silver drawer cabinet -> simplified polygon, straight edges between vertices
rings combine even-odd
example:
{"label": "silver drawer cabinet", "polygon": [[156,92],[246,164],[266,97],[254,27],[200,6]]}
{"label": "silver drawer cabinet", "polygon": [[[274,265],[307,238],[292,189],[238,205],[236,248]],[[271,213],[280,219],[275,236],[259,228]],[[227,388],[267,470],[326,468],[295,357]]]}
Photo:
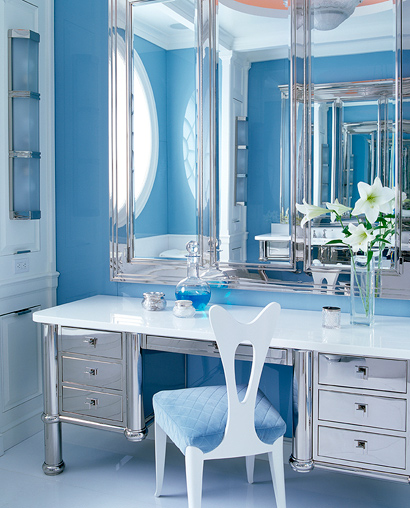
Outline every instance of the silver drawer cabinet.
{"label": "silver drawer cabinet", "polygon": [[117,425],[121,427],[126,427],[125,401],[126,397],[126,387],[123,381],[125,365],[123,337],[121,333],[61,327],[59,335],[58,361],[59,365],[59,413],[63,417],[79,419],[95,423]]}
{"label": "silver drawer cabinet", "polygon": [[409,366],[406,360],[387,359],[317,353],[314,357],[314,381],[313,457],[316,467],[356,471],[373,476],[385,477],[408,482],[410,475],[410,465],[408,445],[409,431]]}

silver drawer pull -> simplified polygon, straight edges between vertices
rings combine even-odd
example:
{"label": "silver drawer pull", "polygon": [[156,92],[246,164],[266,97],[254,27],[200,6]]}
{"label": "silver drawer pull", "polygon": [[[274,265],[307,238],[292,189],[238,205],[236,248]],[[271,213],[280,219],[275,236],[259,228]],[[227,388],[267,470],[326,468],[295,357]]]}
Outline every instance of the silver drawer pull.
{"label": "silver drawer pull", "polygon": [[368,441],[362,440],[355,440],[356,446],[356,448],[366,450],[367,442]]}
{"label": "silver drawer pull", "polygon": [[86,341],[85,339],[83,342],[92,346],[95,348],[97,345],[98,338],[94,337],[86,337]]}
{"label": "silver drawer pull", "polygon": [[362,376],[363,379],[368,379],[368,372],[369,368],[366,366],[356,366],[356,373]]}
{"label": "silver drawer pull", "polygon": [[97,368],[86,368],[86,369],[85,373],[91,376],[97,376],[98,370]]}
{"label": "silver drawer pull", "polygon": [[93,407],[95,407],[99,404],[98,399],[92,398],[87,398],[87,401],[85,403],[86,405],[87,403],[90,408]]}
{"label": "silver drawer pull", "polygon": [[356,411],[362,411],[364,415],[366,412],[367,414],[367,404],[359,403],[355,403],[355,407]]}

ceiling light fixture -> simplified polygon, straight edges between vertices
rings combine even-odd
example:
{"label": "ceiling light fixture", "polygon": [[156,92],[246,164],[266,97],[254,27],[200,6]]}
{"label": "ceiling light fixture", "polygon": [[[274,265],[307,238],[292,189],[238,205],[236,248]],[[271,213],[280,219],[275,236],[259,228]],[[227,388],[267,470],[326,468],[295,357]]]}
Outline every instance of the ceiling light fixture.
{"label": "ceiling light fixture", "polygon": [[[364,0],[311,0],[312,28],[323,31],[335,29],[342,23],[352,15],[356,7]],[[288,7],[288,0],[284,0],[284,5]],[[301,20],[298,24],[298,28],[302,24]]]}

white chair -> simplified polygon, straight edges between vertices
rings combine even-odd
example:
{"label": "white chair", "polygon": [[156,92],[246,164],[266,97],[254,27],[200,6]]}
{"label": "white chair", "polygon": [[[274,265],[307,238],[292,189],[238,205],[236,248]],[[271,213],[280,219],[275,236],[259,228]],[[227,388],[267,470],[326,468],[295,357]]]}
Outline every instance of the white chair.
{"label": "white chair", "polygon": [[[279,303],[271,303],[250,323],[239,323],[224,308],[217,306],[210,307],[209,316],[211,324],[214,331],[225,374],[226,386],[209,386],[158,392],[153,399],[155,422],[156,495],[161,496],[164,472],[167,434],[185,456],[186,476],[189,508],[201,508],[203,463],[204,460],[246,456],[246,469],[249,483],[253,482],[254,459],[257,454],[268,453],[277,507],[282,508],[286,507],[283,462],[283,438],[286,428],[284,421],[268,400],[258,388],[261,374],[267,352],[280,311]],[[236,385],[234,363],[237,346],[242,343],[247,343],[253,345],[253,362],[248,387]]]}

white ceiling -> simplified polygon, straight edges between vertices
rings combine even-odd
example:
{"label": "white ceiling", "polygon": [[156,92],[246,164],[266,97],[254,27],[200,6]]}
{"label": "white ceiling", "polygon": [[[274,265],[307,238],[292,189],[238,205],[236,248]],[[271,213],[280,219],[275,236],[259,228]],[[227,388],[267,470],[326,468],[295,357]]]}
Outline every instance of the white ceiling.
{"label": "white ceiling", "polygon": [[[265,60],[287,56],[290,34],[289,21],[287,10],[271,9],[251,6],[231,0],[221,0],[218,5],[219,41],[220,47],[240,52],[251,61]],[[334,30],[324,31],[313,30],[312,35],[312,49],[315,56],[369,52],[394,49],[394,31],[393,0],[387,0],[373,5],[357,7],[353,15]],[[194,2],[189,0],[173,0],[165,2],[139,2],[133,5],[133,24],[135,33],[168,50],[196,46],[196,36],[194,32]],[[410,0],[405,0],[405,8],[410,4]]]}

